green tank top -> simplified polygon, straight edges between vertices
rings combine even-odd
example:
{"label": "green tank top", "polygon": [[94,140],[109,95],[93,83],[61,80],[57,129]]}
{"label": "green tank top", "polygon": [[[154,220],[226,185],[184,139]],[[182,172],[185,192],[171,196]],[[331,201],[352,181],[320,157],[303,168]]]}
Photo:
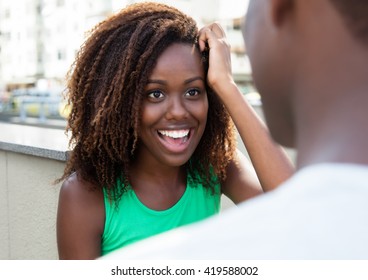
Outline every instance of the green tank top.
{"label": "green tank top", "polygon": [[186,190],[178,202],[169,209],[161,211],[152,210],[140,202],[134,191],[130,188],[122,195],[117,208],[114,203],[110,202],[105,191],[104,197],[105,203],[105,223],[101,246],[102,252],[102,256],[124,246],[143,239],[169,230],[174,228],[196,222],[218,213],[220,209],[220,202],[221,192],[219,182],[215,185],[214,192],[205,188],[200,184],[195,185],[192,179],[188,176]]}

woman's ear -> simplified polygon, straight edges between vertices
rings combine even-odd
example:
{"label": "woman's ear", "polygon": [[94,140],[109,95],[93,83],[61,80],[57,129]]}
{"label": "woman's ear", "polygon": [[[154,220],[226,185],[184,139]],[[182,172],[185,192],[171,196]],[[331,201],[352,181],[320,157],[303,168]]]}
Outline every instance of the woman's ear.
{"label": "woman's ear", "polygon": [[269,9],[270,17],[274,25],[278,27],[284,23],[285,19],[290,16],[293,10],[295,3],[296,0],[269,0]]}

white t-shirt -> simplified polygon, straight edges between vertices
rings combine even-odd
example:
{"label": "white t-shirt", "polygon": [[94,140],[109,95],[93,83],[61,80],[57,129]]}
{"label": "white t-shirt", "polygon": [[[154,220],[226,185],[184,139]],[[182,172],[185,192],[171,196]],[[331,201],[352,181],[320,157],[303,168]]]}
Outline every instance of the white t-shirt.
{"label": "white t-shirt", "polygon": [[221,215],[150,238],[114,252],[104,257],[108,259],[257,259],[319,259],[368,259],[368,166],[349,164],[319,164],[301,169],[295,175],[276,190],[247,201],[231,209],[224,211]]}

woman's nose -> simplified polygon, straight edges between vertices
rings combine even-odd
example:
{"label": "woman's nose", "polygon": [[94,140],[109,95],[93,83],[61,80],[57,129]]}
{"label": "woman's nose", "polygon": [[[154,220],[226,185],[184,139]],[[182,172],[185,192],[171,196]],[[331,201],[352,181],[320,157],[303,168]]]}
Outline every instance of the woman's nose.
{"label": "woman's nose", "polygon": [[177,119],[177,120],[186,118],[188,114],[188,112],[186,106],[186,105],[182,99],[178,97],[173,97],[169,100],[166,114],[166,118],[169,119]]}

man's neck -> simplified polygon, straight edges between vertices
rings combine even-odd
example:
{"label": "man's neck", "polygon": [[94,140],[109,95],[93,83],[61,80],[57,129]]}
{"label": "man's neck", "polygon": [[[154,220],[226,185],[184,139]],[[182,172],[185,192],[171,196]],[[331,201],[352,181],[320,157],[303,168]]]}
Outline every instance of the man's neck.
{"label": "man's neck", "polygon": [[368,128],[367,124],[368,116],[368,89],[364,92],[356,92],[352,87],[351,91],[346,93],[344,97],[340,96],[324,104],[320,104],[314,112],[311,107],[310,117],[302,119],[304,123],[298,125],[299,129],[297,133],[297,145],[298,155],[297,164],[298,168],[315,163],[328,162],[341,162],[363,164],[368,165]]}

